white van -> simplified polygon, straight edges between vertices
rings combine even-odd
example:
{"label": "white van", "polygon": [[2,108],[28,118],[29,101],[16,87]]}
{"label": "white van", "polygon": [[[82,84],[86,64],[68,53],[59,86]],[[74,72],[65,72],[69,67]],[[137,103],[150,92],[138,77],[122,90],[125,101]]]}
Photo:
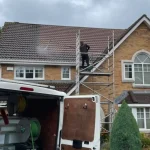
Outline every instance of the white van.
{"label": "white van", "polygon": [[[34,149],[51,150],[73,150],[77,149],[84,150],[100,150],[100,140],[101,120],[101,116],[104,117],[103,112],[100,106],[100,97],[97,95],[87,95],[71,96],[67,96],[66,93],[57,91],[46,85],[35,84],[31,83],[11,80],[0,79],[0,101],[7,101],[7,107],[9,124],[4,126],[2,116],[0,122],[0,126],[7,127],[17,120],[15,124],[19,124],[19,120],[22,120],[22,118],[35,118],[39,121],[40,125],[40,133],[38,137],[34,142],[38,147]],[[8,150],[10,150],[8,145],[18,145],[27,142],[27,138],[25,141],[18,137],[21,134],[17,130],[13,133],[5,129],[6,132],[0,132],[0,148],[8,146]],[[17,113],[18,99],[19,95],[20,96],[24,97],[25,101],[24,111],[15,116],[13,115]],[[33,149],[28,147],[29,148],[18,148],[21,150]],[[22,134],[22,136],[28,136],[23,134]],[[5,109],[2,106],[1,109]],[[2,131],[2,127],[0,130]]]}

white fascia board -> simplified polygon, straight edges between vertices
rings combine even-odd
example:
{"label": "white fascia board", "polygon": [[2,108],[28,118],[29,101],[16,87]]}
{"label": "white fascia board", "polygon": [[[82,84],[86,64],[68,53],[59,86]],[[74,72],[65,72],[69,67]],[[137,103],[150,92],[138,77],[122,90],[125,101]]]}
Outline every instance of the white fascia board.
{"label": "white fascia board", "polygon": [[57,66],[55,65],[60,66],[75,66],[76,65],[74,61],[74,63],[72,62],[73,63],[67,62],[59,62],[45,61],[38,61],[24,60],[12,60],[0,59],[0,64],[10,64],[19,65],[17,64],[22,65],[50,65]]}
{"label": "white fascia board", "polygon": [[128,38],[137,28],[142,22],[144,22],[148,25],[150,26],[150,24],[149,20],[145,17],[144,17],[130,30],[116,45],[115,44],[114,48],[111,49],[110,53],[111,53],[115,50]]}
{"label": "white fascia board", "polygon": [[[143,17],[129,32],[114,46],[115,47],[111,49],[109,55],[111,54],[124,42],[135,30],[144,20],[147,24],[148,25],[150,26],[150,24],[149,20],[145,17]],[[94,72],[96,69],[97,68],[109,57],[106,57],[107,55],[103,58],[105,59],[103,59],[97,64],[95,68],[93,68]],[[66,94],[68,95],[72,94],[75,89],[76,89],[76,85]],[[89,76],[85,76],[80,82],[80,83],[86,80]]]}
{"label": "white fascia board", "polygon": [[[136,104],[128,104],[129,107],[137,107],[135,108],[140,107],[150,107],[150,104],[138,104],[134,103]],[[121,107],[121,104],[118,104],[118,107]]]}

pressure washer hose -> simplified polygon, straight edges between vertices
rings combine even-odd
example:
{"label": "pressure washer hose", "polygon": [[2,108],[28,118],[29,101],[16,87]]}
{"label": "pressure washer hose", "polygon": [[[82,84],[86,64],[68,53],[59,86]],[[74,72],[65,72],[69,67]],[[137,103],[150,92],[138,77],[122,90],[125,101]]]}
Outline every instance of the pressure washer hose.
{"label": "pressure washer hose", "polygon": [[30,123],[30,132],[31,136],[32,146],[33,150],[34,150],[35,145],[34,144],[35,139],[39,136],[40,132],[40,123],[39,122],[35,120],[31,120]]}
{"label": "pressure washer hose", "polygon": [[32,149],[34,150],[34,143],[32,131],[32,125],[30,123],[30,131],[32,144]]}

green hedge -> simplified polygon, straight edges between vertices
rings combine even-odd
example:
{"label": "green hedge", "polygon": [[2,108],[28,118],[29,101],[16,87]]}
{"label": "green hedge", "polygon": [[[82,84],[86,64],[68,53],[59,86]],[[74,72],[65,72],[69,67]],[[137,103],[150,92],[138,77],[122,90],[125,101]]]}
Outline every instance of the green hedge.
{"label": "green hedge", "polygon": [[136,121],[133,115],[132,114],[131,110],[128,106],[125,101],[124,101],[122,105],[117,114],[113,123],[110,139],[110,150],[141,150],[142,148],[142,146],[140,136],[139,129],[137,125]]}
{"label": "green hedge", "polygon": [[141,133],[141,137],[142,147],[145,148],[150,147],[150,138],[146,135],[148,134]]}

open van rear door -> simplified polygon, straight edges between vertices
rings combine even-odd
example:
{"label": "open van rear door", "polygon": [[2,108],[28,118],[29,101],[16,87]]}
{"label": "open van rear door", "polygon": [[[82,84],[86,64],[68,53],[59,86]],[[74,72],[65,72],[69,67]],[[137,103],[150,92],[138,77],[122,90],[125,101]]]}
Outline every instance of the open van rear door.
{"label": "open van rear door", "polygon": [[65,98],[64,101],[64,106],[63,104],[61,110],[63,110],[62,128],[61,132],[60,149],[63,150],[73,150],[77,149],[86,150],[99,150],[100,148],[100,97],[96,95],[96,96],[91,95],[85,96],[70,96]]}

